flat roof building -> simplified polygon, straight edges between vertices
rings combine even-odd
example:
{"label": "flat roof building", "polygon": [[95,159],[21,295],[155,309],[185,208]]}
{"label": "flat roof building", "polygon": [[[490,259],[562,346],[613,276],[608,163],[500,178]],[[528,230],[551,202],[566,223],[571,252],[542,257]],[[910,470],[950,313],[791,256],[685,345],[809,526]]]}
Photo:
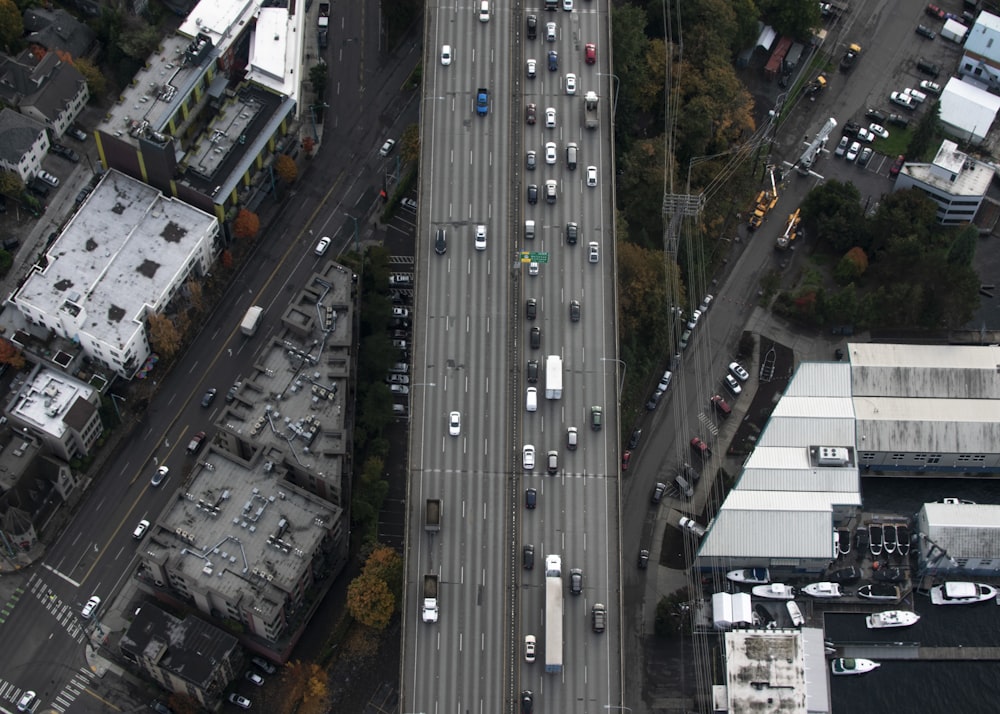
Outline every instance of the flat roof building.
{"label": "flat roof building", "polygon": [[[937,220],[943,225],[955,225],[972,222],[982,203],[994,175],[993,167],[958,150],[958,144],[944,139],[932,163],[905,163],[897,177],[893,190],[898,191],[913,188],[919,189],[937,205]],[[956,115],[968,117],[971,111],[964,105],[956,110]],[[1000,104],[1000,98],[991,96],[996,105],[992,110],[990,122]],[[954,79],[949,82],[948,87],[961,82]],[[942,107],[948,100],[948,92],[942,99]],[[985,93],[967,85],[969,89],[981,93]],[[988,130],[990,123],[982,129]]]}

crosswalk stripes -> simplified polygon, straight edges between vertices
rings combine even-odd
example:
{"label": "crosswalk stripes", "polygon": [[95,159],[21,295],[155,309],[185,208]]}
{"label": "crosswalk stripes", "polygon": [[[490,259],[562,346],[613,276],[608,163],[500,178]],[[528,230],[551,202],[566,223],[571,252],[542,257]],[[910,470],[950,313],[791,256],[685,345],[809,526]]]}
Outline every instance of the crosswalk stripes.
{"label": "crosswalk stripes", "polygon": [[73,703],[90,685],[96,675],[88,669],[84,668],[80,668],[58,694],[52,703],[52,708],[62,713],[69,709]]}
{"label": "crosswalk stripes", "polygon": [[76,616],[73,605],[62,601],[35,573],[30,580],[27,587],[74,640],[81,644],[86,640],[85,630]]}
{"label": "crosswalk stripes", "polygon": [[717,426],[709,415],[704,412],[699,412],[698,417],[699,420],[706,429],[714,436],[718,436],[719,430]]}

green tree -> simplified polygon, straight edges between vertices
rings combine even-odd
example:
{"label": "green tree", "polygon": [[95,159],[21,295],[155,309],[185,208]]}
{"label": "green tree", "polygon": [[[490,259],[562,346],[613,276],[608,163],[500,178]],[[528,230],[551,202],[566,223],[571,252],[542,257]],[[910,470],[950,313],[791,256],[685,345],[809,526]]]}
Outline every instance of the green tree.
{"label": "green tree", "polygon": [[929,158],[928,154],[933,155],[940,143],[939,138],[941,133],[939,113],[940,109],[939,103],[936,99],[931,104],[929,108],[919,119],[907,147],[907,154],[911,160],[919,161],[923,158]]}
{"label": "green tree", "polygon": [[860,192],[852,183],[830,180],[811,191],[801,205],[801,211],[807,234],[815,236],[818,243],[823,244],[836,253],[844,252],[856,246],[866,249],[869,242],[860,201]]}
{"label": "green tree", "polygon": [[120,48],[126,56],[141,62],[146,60],[151,53],[155,50],[160,40],[160,32],[140,18],[134,16],[120,35]]}
{"label": "green tree", "polygon": [[24,191],[24,182],[18,174],[12,171],[0,171],[0,193],[9,196],[16,196]]}
{"label": "green tree", "polygon": [[840,285],[845,285],[856,282],[866,271],[868,267],[868,260],[867,256],[861,248],[855,247],[846,253],[838,263],[834,273],[835,278]]}
{"label": "green tree", "polygon": [[806,39],[811,36],[812,29],[820,26],[821,20],[818,2],[803,2],[799,0],[758,0],[761,12],[766,21],[775,28],[779,35],[787,35],[797,39]]}
{"label": "green tree", "polygon": [[975,255],[979,238],[979,230],[975,224],[970,224],[959,230],[948,251],[947,260],[948,264],[952,266],[971,266]]}
{"label": "green tree", "polygon": [[312,88],[317,97],[316,102],[318,104],[324,101],[326,85],[328,77],[328,67],[325,62],[320,62],[309,69],[309,77]]}
{"label": "green tree", "polygon": [[8,54],[14,54],[21,49],[24,26],[21,12],[16,4],[10,0],[0,0],[0,40]]}
{"label": "green tree", "polygon": [[87,84],[90,96],[92,100],[97,97],[103,97],[107,90],[107,80],[104,74],[94,65],[92,61],[86,58],[75,58],[73,62],[74,67],[80,72]]}

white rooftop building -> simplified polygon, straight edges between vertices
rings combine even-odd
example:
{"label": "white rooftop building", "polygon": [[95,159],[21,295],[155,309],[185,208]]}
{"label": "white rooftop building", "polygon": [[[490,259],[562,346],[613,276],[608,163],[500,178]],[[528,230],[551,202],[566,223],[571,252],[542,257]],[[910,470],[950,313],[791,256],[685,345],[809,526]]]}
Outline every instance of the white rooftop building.
{"label": "white rooftop building", "polygon": [[218,250],[218,219],[181,201],[163,196],[157,189],[115,171],[109,171],[94,190],[82,210],[78,211],[11,299],[26,320],[76,342],[91,359],[123,377],[130,379],[151,355],[146,333],[147,314],[161,312],[189,280],[207,272]]}
{"label": "white rooftop building", "polygon": [[944,576],[950,579],[962,579],[967,576],[1000,576],[1000,505],[955,502],[951,503],[928,503],[923,506],[917,516],[918,531],[920,535],[919,560],[921,570],[927,574]]}
{"label": "white rooftop building", "polygon": [[[931,163],[905,163],[894,184],[894,192],[915,187],[922,191],[938,206],[937,219],[942,225],[953,225],[972,222],[982,203],[994,175],[994,168],[990,165],[979,161],[959,150],[955,142],[945,139]],[[1000,97],[991,96],[995,100],[996,108],[1000,108]],[[955,83],[962,84],[958,80],[952,80],[949,84]],[[989,127],[988,123],[983,129],[984,134]],[[990,116],[995,116],[995,107]]]}
{"label": "white rooftop building", "polygon": [[969,31],[963,47],[963,56],[959,63],[959,75],[966,81],[986,89],[1000,89],[1000,17],[983,10]]}

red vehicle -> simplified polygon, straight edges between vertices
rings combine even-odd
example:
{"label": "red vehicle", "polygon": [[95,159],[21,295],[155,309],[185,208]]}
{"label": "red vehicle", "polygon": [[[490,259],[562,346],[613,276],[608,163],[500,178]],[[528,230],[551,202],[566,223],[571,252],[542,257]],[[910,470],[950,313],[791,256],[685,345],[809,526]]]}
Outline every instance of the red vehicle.
{"label": "red vehicle", "polygon": [[708,445],[700,437],[693,437],[690,442],[693,450],[704,459],[709,457],[712,452]]}
{"label": "red vehicle", "polygon": [[623,472],[628,470],[628,468],[631,456],[631,450],[627,450],[623,452],[622,459],[621,469]]}
{"label": "red vehicle", "polygon": [[596,45],[593,43],[587,43],[585,46],[585,60],[586,64],[596,64]]}
{"label": "red vehicle", "polygon": [[945,12],[940,8],[936,5],[932,4],[928,4],[925,9],[925,14],[940,20],[945,20]]}
{"label": "red vehicle", "polygon": [[894,177],[898,175],[905,162],[905,155],[899,155],[894,162],[891,167],[889,173],[891,174],[889,175]]}

